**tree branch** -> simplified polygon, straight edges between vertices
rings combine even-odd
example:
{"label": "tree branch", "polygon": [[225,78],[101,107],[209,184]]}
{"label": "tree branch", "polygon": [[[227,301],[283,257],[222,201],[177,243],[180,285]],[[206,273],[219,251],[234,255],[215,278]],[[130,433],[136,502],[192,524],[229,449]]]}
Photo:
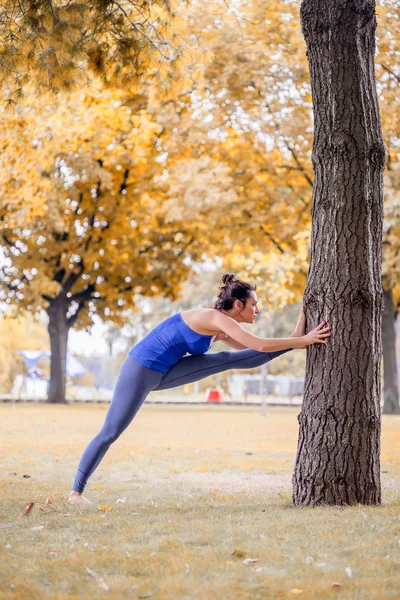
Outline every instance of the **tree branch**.
{"label": "tree branch", "polygon": [[396,74],[388,67],[382,63],[380,63],[383,69],[386,71],[395,79],[400,83],[400,77]]}

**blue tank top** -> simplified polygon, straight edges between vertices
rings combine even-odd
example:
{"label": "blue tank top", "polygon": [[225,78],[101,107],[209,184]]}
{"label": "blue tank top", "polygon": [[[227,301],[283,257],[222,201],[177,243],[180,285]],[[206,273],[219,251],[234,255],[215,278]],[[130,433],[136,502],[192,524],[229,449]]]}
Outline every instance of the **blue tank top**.
{"label": "blue tank top", "polygon": [[184,322],[180,313],[170,317],[162,322],[131,349],[129,355],[133,357],[141,364],[149,369],[163,373],[167,373],[172,366],[181,358],[187,354],[204,354],[210,347],[213,336],[209,336],[196,333]]}

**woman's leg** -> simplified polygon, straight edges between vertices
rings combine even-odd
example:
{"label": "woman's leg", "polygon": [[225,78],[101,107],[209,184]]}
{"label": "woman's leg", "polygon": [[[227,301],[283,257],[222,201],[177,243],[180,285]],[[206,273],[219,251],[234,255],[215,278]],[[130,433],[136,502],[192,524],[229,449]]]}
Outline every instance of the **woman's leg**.
{"label": "woman's leg", "polygon": [[141,365],[132,357],[128,355],[121,367],[117,380],[113,398],[106,415],[105,421],[101,430],[85,449],[80,461],[73,486],[73,491],[82,493],[90,476],[94,472],[110,446],[130,424],[149,393],[160,381],[163,374],[149,369]]}
{"label": "woman's leg", "polygon": [[163,376],[160,382],[154,389],[154,391],[164,390],[201,380],[206,377],[231,369],[247,369],[260,366],[289,351],[285,350],[270,353],[260,352],[250,349],[231,352],[230,351],[200,355],[188,356],[181,359]]}

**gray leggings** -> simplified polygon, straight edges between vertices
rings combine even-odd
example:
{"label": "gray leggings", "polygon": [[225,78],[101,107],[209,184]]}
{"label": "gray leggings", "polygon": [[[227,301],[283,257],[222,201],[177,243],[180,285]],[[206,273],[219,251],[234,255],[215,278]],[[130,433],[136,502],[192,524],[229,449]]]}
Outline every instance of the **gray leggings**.
{"label": "gray leggings", "polygon": [[105,421],[101,430],[85,449],[80,461],[72,490],[82,493],[88,480],[99,464],[110,446],[130,424],[149,393],[153,391],[164,390],[200,380],[208,376],[222,372],[229,369],[246,369],[258,367],[289,350],[268,353],[247,349],[234,352],[223,352],[192,356],[188,356],[181,359],[165,374],[160,373],[143,366],[132,357],[128,355],[121,367],[117,380],[113,398],[106,415]]}

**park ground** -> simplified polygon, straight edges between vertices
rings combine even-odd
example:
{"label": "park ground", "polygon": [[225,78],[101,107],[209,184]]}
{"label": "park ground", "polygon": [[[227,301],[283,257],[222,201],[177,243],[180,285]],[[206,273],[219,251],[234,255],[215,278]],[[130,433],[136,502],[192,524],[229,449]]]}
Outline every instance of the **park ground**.
{"label": "park ground", "polygon": [[[188,407],[145,405],[132,425],[113,446],[87,486],[87,496],[96,503],[88,508],[65,504],[81,452],[100,427],[107,407],[102,405],[1,404],[0,409],[0,598],[32,599],[151,598],[155,600],[233,600],[281,598],[319,599],[330,598],[370,600],[400,597],[400,418],[383,416],[382,453],[383,506],[294,508],[291,501],[291,477],[296,453],[298,409],[269,408],[265,417],[257,407],[192,406]],[[31,511],[24,517],[24,509],[30,505]]]}

